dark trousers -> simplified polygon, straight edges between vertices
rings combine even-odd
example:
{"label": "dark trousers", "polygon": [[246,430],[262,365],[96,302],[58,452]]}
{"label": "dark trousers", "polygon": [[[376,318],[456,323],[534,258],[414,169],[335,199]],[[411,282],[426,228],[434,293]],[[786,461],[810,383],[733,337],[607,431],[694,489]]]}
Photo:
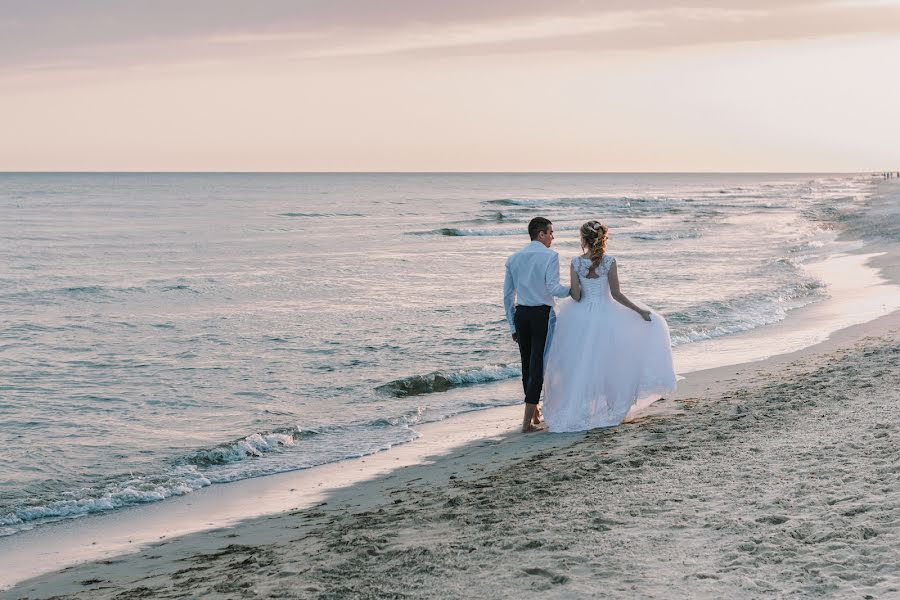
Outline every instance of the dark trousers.
{"label": "dark trousers", "polygon": [[548,329],[551,307],[546,305],[536,306],[526,306],[518,305],[515,311],[514,319],[520,352],[522,367],[522,378],[525,395],[525,403],[532,404],[538,404],[543,386],[543,376],[544,352]]}

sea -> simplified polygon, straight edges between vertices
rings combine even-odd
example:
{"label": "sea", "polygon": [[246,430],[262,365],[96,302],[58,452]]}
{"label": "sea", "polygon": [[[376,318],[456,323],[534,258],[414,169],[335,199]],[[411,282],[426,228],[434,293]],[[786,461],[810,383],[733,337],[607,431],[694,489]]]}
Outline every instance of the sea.
{"label": "sea", "polygon": [[791,318],[791,311],[829,298],[828,285],[804,266],[843,250],[839,221],[863,209],[878,181],[869,174],[454,174],[6,173],[0,181],[0,535],[187,494],[206,486],[315,466],[375,453],[417,438],[417,426],[461,413],[522,402],[515,386],[495,387],[521,376],[504,316],[502,290],[505,257],[528,243],[526,224],[535,215],[553,220],[564,283],[570,258],[580,253],[577,230],[585,220],[598,219],[610,226],[609,253],[617,258],[623,292],[666,317],[676,349],[727,338]]}

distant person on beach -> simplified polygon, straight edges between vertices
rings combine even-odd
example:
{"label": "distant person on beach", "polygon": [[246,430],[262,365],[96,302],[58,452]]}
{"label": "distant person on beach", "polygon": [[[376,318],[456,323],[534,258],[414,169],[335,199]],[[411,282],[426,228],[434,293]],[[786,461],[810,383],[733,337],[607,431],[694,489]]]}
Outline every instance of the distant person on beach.
{"label": "distant person on beach", "polygon": [[662,316],[629,300],[620,289],[616,259],[607,253],[608,228],[596,219],[582,224],[580,236],[583,254],[572,259],[570,270],[572,300],[561,304],[555,334],[549,348],[545,378],[544,417],[551,432],[571,432],[618,425],[635,409],[643,407],[675,391],[676,383],[668,325]]}
{"label": "distant person on beach", "polygon": [[521,358],[525,408],[522,431],[527,432],[535,431],[540,421],[540,414],[538,409],[544,378],[545,349],[552,338],[555,319],[555,297],[568,297],[571,289],[560,283],[558,254],[550,249],[554,237],[553,226],[550,220],[538,216],[529,222],[528,231],[531,240],[529,244],[508,258],[506,262],[504,289],[504,307],[513,340],[518,344]]}

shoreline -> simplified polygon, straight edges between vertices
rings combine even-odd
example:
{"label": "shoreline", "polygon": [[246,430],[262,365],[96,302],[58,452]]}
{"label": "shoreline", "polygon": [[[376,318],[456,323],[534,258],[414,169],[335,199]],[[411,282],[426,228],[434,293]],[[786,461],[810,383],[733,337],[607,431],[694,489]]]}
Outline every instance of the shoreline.
{"label": "shoreline", "polygon": [[[489,494],[494,485],[483,487],[484,478],[509,477],[534,482],[528,457],[556,461],[560,470],[566,470],[568,448],[599,440],[610,454],[625,450],[635,439],[650,436],[676,422],[679,434],[705,428],[698,418],[710,426],[713,415],[731,415],[711,423],[732,427],[733,416],[751,416],[753,422],[771,420],[763,414],[740,408],[758,388],[795,384],[799,378],[812,377],[826,365],[840,362],[839,354],[851,354],[853,347],[875,334],[900,334],[900,312],[895,312],[878,320],[848,328],[815,347],[753,363],[723,367],[700,372],[682,384],[677,400],[666,400],[652,415],[640,417],[635,424],[577,434],[538,434],[526,436],[507,430],[486,439],[473,441],[424,463],[400,468],[345,488],[333,490],[317,506],[239,522],[235,525],[158,542],[133,554],[122,555],[116,559],[84,564],[22,582],[0,596],[7,598],[33,598],[72,594],[76,597],[111,597],[124,591],[147,587],[141,581],[169,582],[159,597],[169,597],[179,588],[178,573],[208,556],[211,564],[224,561],[232,554],[262,556],[266,551],[289,552],[296,563],[287,572],[299,576],[298,565],[312,559],[316,551],[310,544],[329,538],[332,523],[352,523],[363,537],[362,550],[380,543],[381,529],[366,537],[367,518],[415,501],[421,496],[440,496],[442,502],[428,504],[435,513],[468,505],[472,490]],[[206,582],[214,586],[227,582],[228,567],[224,569]],[[534,580],[551,587],[568,581],[552,582],[553,577],[536,574]],[[529,536],[500,531],[514,542],[526,543]],[[627,516],[602,523],[601,529],[626,522]],[[821,390],[797,384],[799,392],[821,394]],[[900,367],[895,365],[885,380],[897,378]],[[432,546],[442,544],[441,536],[425,541]],[[795,426],[816,425],[815,421],[795,422]],[[253,573],[260,574],[257,562],[250,561]],[[507,513],[512,506],[496,507]],[[417,509],[418,519],[428,513]],[[553,478],[552,472],[535,475]],[[464,504],[453,500],[466,496]],[[205,569],[197,567],[198,577]],[[470,528],[462,525],[462,533]]]}
{"label": "shoreline", "polygon": [[[510,467],[526,455],[552,454],[606,430],[572,434],[538,434],[526,436],[516,433],[520,405],[469,413],[459,416],[480,419],[490,412],[495,432],[487,436],[468,419],[458,421],[455,436],[423,436],[419,439],[432,444],[427,448],[414,442],[395,448],[407,454],[401,458],[391,451],[330,465],[328,469],[291,472],[222,486],[192,513],[187,505],[198,499],[199,493],[177,499],[185,505],[184,518],[194,519],[216,505],[239,509],[225,521],[214,523],[205,518],[193,532],[179,535],[145,536],[143,547],[125,531],[117,546],[87,560],[95,545],[85,533],[111,533],[126,524],[135,522],[128,510],[118,512],[116,522],[104,528],[93,527],[102,518],[73,520],[70,534],[37,530],[23,533],[19,540],[29,533],[38,533],[29,543],[0,544],[4,554],[15,555],[15,564],[4,564],[5,581],[0,582],[0,598],[40,597],[73,593],[88,589],[79,583],[96,579],[93,571],[113,569],[120,577],[136,568],[134,563],[143,561],[142,569],[161,564],[147,557],[207,553],[227,546],[236,536],[262,545],[270,535],[276,543],[284,521],[312,512],[324,503],[331,510],[358,512],[388,506],[395,491],[414,482],[446,483],[451,472],[458,478],[464,470],[472,478],[485,475],[499,464],[501,469]],[[629,423],[609,431],[614,432],[635,430],[690,413],[698,414],[690,408],[700,401],[712,405],[709,399],[744,387],[764,385],[776,373],[815,363],[876,335],[900,331],[900,310],[876,320],[842,329],[823,342],[792,353],[773,356],[768,359],[698,371],[679,383],[678,399],[658,402],[638,416],[639,425]],[[290,495],[304,479],[318,486],[330,481],[333,486],[300,504]],[[74,552],[83,554],[80,561],[59,562],[59,547],[70,536]],[[279,512],[272,503],[256,517],[246,518],[246,509],[262,498],[283,503]],[[157,525],[177,526],[178,516],[168,508],[157,516]],[[53,572],[37,567],[46,560],[65,569]],[[137,511],[161,507],[163,503],[148,507],[137,507]],[[219,495],[230,485],[233,493]]]}
{"label": "shoreline", "polygon": [[[522,406],[515,405],[470,411],[414,427],[421,435],[416,439],[376,453],[300,470],[285,472],[205,487],[190,494],[151,504],[131,506],[105,513],[45,524],[0,539],[0,556],[7,553],[12,559],[0,559],[0,591],[29,578],[44,574],[48,570],[35,566],[51,560],[54,564],[66,566],[110,558],[159,541],[231,526],[246,520],[313,506],[335,491],[354,486],[404,467],[424,464],[450,454],[464,445],[488,440],[517,431]],[[790,329],[795,344],[831,300],[827,300],[793,310],[792,318],[723,339],[707,340],[708,345],[719,345],[724,341],[735,350],[729,356],[749,359],[703,369],[682,371],[687,377],[680,379],[676,398],[699,395],[698,386],[711,377],[739,377],[745,371],[763,363],[774,367],[806,352],[824,352],[836,344],[853,343],[855,327],[878,329],[883,318],[888,327],[894,320],[891,314],[839,329],[823,340],[790,352],[773,351],[771,356],[762,357],[759,353],[768,351],[759,343],[772,340],[772,331]],[[518,379],[511,379],[477,387],[456,388],[445,393],[470,399],[474,393],[489,396],[513,396],[518,393]],[[656,403],[638,413],[638,417],[672,414],[676,409],[672,401]],[[872,253],[868,247],[859,250],[858,266],[873,257],[885,259],[886,252]],[[704,352],[701,342],[694,354]],[[892,314],[900,322],[900,309]],[[676,351],[676,366],[680,358]]]}
{"label": "shoreline", "polygon": [[[579,442],[590,434],[534,435],[526,445],[513,431],[517,428],[520,404],[509,407],[475,411],[418,427],[423,437],[385,452],[314,468],[213,486],[176,499],[41,527],[0,539],[0,554],[15,554],[13,565],[2,559],[0,590],[17,583],[11,594],[31,583],[56,578],[60,586],[67,576],[65,571],[22,583],[24,577],[46,572],[35,567],[39,557],[59,566],[117,556],[144,544],[157,544],[122,559],[126,562],[160,547],[160,534],[167,540],[175,536],[185,536],[162,545],[183,544],[200,552],[217,545],[233,530],[242,532],[261,527],[266,520],[287,519],[291,512],[324,501],[362,508],[385,500],[386,487],[408,479],[411,471],[424,480],[444,481],[447,469],[464,467],[477,475],[484,472],[490,447],[505,465],[515,461],[513,450],[542,453],[555,451]],[[679,383],[678,399],[655,404],[637,419],[645,423],[686,413],[687,398],[705,399],[744,386],[761,384],[771,372],[779,373],[795,362],[817,362],[830,353],[850,347],[867,337],[900,330],[900,310],[887,315],[833,332],[827,339],[801,349],[763,359],[690,372],[690,377]],[[860,249],[859,253],[886,252],[868,259],[893,286],[900,281],[897,251],[889,246],[872,244]],[[305,500],[299,501],[293,492],[303,486],[327,491],[304,492]],[[100,563],[87,562],[68,572],[101,567]],[[139,531],[131,535],[121,528],[137,521]],[[778,330],[788,323],[784,321],[764,327]],[[516,381],[507,381],[505,386],[516,388]],[[100,542],[88,543],[89,537],[100,538]],[[796,310],[814,309],[819,303]],[[77,586],[60,593],[77,592]],[[69,538],[69,548],[59,543]],[[202,514],[201,525],[194,524]],[[115,532],[121,539],[110,539]],[[493,386],[500,391],[505,385]],[[352,503],[362,497],[361,504]]]}

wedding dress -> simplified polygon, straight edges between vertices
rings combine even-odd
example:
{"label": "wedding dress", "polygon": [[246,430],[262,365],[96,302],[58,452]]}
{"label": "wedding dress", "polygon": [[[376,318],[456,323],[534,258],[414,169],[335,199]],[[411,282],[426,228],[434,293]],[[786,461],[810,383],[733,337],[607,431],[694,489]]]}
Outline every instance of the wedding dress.
{"label": "wedding dress", "polygon": [[616,259],[606,254],[596,269],[598,278],[587,278],[591,260],[580,257],[574,258],[572,262],[582,289],[580,302],[571,299],[561,302],[547,358],[544,393],[544,414],[549,430],[555,432],[572,432],[620,424],[630,412],[647,406],[656,400],[672,393],[676,385],[668,326],[661,316],[651,310],[651,321],[647,322],[639,314],[616,301],[610,293],[608,274]]}

